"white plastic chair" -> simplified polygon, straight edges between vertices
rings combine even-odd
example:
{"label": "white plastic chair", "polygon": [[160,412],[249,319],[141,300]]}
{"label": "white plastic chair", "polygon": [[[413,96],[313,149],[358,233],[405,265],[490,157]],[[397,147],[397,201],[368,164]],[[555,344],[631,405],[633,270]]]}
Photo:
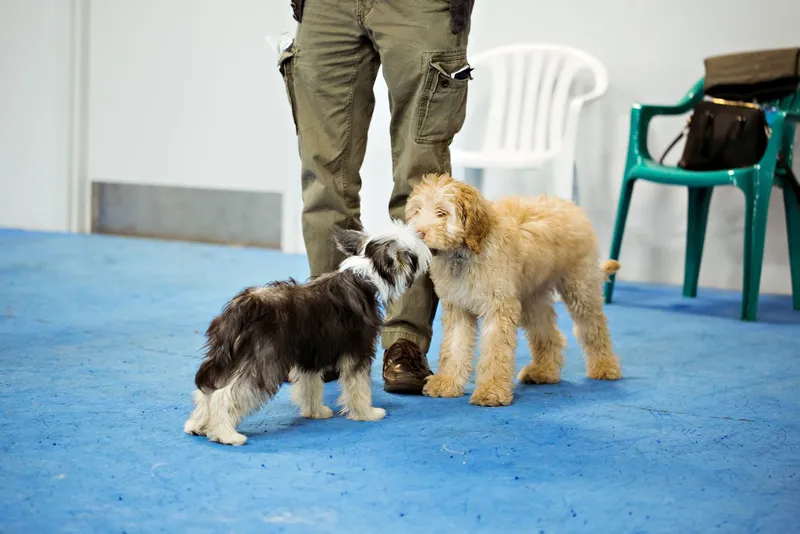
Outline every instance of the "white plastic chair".
{"label": "white plastic chair", "polygon": [[[492,82],[482,142],[477,149],[466,149],[453,146],[451,150],[452,165],[465,167],[467,180],[478,185],[482,182],[484,169],[537,169],[551,161],[554,165],[555,195],[572,200],[575,181],[575,156],[579,117],[584,104],[605,94],[608,87],[608,75],[605,66],[597,59],[584,51],[557,44],[525,43],[494,48],[470,58],[471,66]],[[578,75],[587,70],[593,75],[595,87],[583,94],[571,94]]]}

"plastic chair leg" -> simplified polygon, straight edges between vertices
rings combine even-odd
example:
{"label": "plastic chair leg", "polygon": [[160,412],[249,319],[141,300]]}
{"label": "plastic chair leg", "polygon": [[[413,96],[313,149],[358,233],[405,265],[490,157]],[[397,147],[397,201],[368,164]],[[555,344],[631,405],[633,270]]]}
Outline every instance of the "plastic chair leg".
{"label": "plastic chair leg", "polygon": [[686,235],[686,248],[683,293],[685,297],[696,297],[700,271],[710,203],[713,187],[688,187],[688,215]]}
{"label": "plastic chair leg", "polygon": [[[623,184],[620,196],[613,235],[610,255],[610,259],[618,260],[620,255],[622,241],[625,229],[626,222],[632,197],[635,180],[627,177],[623,180]],[[616,275],[612,275],[609,281],[605,283],[605,303],[611,303]]]}
{"label": "plastic chair leg", "polygon": [[800,206],[797,199],[792,191],[786,186],[783,191],[787,237],[791,272],[793,310],[800,310]]}
{"label": "plastic chair leg", "polygon": [[746,194],[747,201],[745,223],[744,271],[742,308],[741,319],[748,321],[755,321],[757,317],[757,312],[763,261],[768,212],[772,183],[772,177],[759,172],[754,180],[753,189]]}

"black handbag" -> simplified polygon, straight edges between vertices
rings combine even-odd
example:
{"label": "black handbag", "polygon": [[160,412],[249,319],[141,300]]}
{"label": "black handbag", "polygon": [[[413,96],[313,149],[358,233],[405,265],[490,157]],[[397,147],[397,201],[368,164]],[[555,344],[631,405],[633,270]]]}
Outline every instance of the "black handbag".
{"label": "black handbag", "polygon": [[[660,165],[673,147],[686,135],[686,142],[678,166],[686,170],[699,171],[711,171],[733,169],[756,165],[763,158],[769,139],[770,131],[764,111],[759,105],[753,103],[733,101],[714,98],[699,102],[695,107],[685,129],[669,146],[659,160]],[[786,183],[800,201],[800,186],[789,165],[779,156],[777,164],[781,171]]]}
{"label": "black handbag", "polygon": [[758,105],[746,102],[736,102],[719,99],[703,100],[697,104],[688,122],[687,127],[670,145],[660,160],[661,164],[669,151],[686,135],[686,142],[678,166],[687,170],[700,171],[710,171],[740,168],[754,165],[760,161],[766,150],[768,139],[768,127],[763,109]]}

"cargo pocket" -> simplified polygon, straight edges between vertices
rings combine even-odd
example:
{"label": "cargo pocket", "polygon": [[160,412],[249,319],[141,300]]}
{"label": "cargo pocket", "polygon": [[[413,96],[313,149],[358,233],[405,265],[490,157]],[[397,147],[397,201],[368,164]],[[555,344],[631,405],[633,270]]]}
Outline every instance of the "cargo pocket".
{"label": "cargo pocket", "polygon": [[279,70],[282,76],[290,106],[296,134],[299,132],[297,117],[297,111],[296,98],[294,86],[294,75],[293,71],[294,65],[294,60],[296,53],[295,45],[291,44],[287,49],[283,51],[279,59],[278,64]]}
{"label": "cargo pocket", "polygon": [[451,56],[436,55],[429,61],[419,105],[416,143],[430,144],[450,141],[461,129],[465,121],[468,87],[470,77],[468,73],[464,79],[454,79],[451,74],[467,66],[466,53],[462,52]]}

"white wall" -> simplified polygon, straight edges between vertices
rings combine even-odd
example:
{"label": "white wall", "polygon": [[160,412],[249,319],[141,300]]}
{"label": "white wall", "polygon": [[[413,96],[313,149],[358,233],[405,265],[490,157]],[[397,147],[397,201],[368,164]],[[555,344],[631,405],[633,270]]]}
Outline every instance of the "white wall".
{"label": "white wall", "polygon": [[[91,5],[88,172],[91,179],[100,180],[298,193],[299,166],[288,106],[272,52],[263,38],[293,27],[287,0],[92,0]],[[635,101],[673,103],[702,75],[704,56],[747,49],[798,45],[794,23],[800,19],[800,3],[773,0],[760,3],[756,25],[751,1],[730,0],[721,11],[716,2],[593,0],[534,1],[526,0],[479,0],[475,9],[470,53],[508,43],[525,40],[558,42],[589,50],[609,67],[611,86],[608,97],[586,110],[578,156],[582,203],[594,221],[607,251],[624,161],[630,105]],[[47,227],[65,219],[66,204],[41,195],[51,191],[64,196],[68,115],[68,7],[59,0],[0,0],[0,58],[4,80],[0,87],[0,224]],[[644,183],[636,188],[623,254],[621,279],[681,282],[685,217],[685,192]],[[741,194],[731,189],[717,191],[712,205],[701,285],[740,288],[743,214]],[[386,89],[380,79],[376,88],[378,98],[363,173],[364,221],[370,227],[386,219],[385,209],[391,187]],[[788,292],[789,280],[782,208],[777,197],[770,221],[762,287],[766,291]],[[649,144],[658,155],[681,126],[679,121],[656,121]],[[285,236],[289,250],[302,250],[298,213],[285,213]],[[494,173],[490,180],[526,180],[527,191],[545,189],[540,175],[510,177]],[[483,82],[476,71],[476,87]]]}
{"label": "white wall", "polygon": [[[93,180],[115,182],[274,192],[285,192],[290,181],[299,182],[297,149],[284,89],[277,70],[277,58],[264,37],[294,26],[288,3],[275,0],[104,0],[91,2],[91,71],[89,85],[89,145],[88,174]],[[283,241],[295,242],[292,213],[284,213]]]}
{"label": "white wall", "polygon": [[104,0],[91,3],[91,57],[89,143],[91,148],[89,167],[90,176],[117,182],[180,185],[214,188],[249,189],[282,192],[289,177],[286,169],[290,155],[296,152],[295,140],[287,137],[284,126],[290,118],[284,90],[279,82],[276,62],[264,36],[292,24],[290,10],[275,0]]}
{"label": "white wall", "polygon": [[65,0],[0,0],[0,226],[17,227],[41,230],[67,230],[69,222],[68,204],[70,105],[70,2]]}

